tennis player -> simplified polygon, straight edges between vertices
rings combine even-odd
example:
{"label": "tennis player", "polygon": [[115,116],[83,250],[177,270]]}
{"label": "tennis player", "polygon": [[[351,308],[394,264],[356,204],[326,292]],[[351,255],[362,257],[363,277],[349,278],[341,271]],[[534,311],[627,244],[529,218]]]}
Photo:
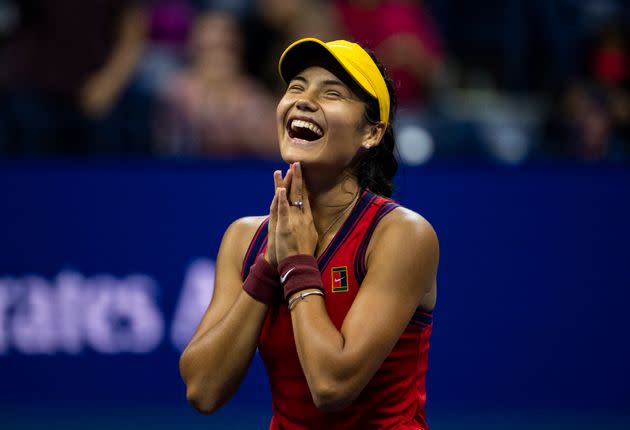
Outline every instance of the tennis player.
{"label": "tennis player", "polygon": [[275,191],[268,216],[241,218],[226,230],[218,255],[213,299],[189,345],[182,354],[180,368],[191,404],[202,413],[212,413],[229,399],[241,383],[257,347],[266,368],[271,386],[273,414],[269,429],[428,429],[424,411],[426,396],[425,384],[433,309],[435,304],[438,243],[434,230],[424,218],[389,199],[397,166],[393,153],[395,144],[392,127],[395,104],[394,90],[380,63],[357,44],[342,40],[325,43],[312,37],[296,41],[286,49],[279,61],[279,73],[288,86],[278,105],[276,118],[281,156],[290,166],[285,176],[274,171]]}

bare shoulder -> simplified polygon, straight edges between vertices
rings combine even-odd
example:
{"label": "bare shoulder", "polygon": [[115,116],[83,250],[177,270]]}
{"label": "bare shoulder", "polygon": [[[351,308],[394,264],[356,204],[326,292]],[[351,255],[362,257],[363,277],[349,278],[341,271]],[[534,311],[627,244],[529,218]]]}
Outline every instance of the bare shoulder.
{"label": "bare shoulder", "polygon": [[227,229],[224,235],[229,235],[233,238],[249,237],[251,239],[256,231],[260,226],[263,221],[265,220],[266,216],[246,216],[233,221]]}
{"label": "bare shoulder", "polygon": [[240,264],[245,256],[248,247],[256,232],[267,216],[249,216],[240,218],[232,222],[225,232],[223,238],[221,245],[220,254],[228,256],[231,261],[236,264]]}
{"label": "bare shoulder", "polygon": [[383,285],[388,285],[389,290],[393,284],[401,297],[423,310],[431,311],[435,305],[436,297],[436,279],[439,260],[439,245],[436,233],[431,225],[424,217],[413,211],[403,207],[398,207],[392,211],[379,222],[369,243],[366,258],[366,264],[368,271],[375,275],[372,279],[377,279]]}
{"label": "bare shoulder", "polygon": [[407,208],[400,206],[395,209],[387,215],[380,221],[375,230],[369,246],[368,251],[372,248],[390,248],[394,247],[400,250],[420,252],[424,254],[434,255],[437,259],[439,252],[439,244],[436,232],[428,220],[419,214]]}

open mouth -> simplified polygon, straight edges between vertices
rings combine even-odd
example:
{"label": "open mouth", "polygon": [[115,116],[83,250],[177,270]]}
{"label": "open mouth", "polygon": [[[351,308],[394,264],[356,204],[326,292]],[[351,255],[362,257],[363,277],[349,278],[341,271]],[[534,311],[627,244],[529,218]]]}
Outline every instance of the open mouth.
{"label": "open mouth", "polygon": [[293,119],[289,121],[287,127],[288,133],[291,138],[299,139],[311,142],[317,140],[323,136],[323,132],[322,128],[313,122],[305,120],[299,119]]}

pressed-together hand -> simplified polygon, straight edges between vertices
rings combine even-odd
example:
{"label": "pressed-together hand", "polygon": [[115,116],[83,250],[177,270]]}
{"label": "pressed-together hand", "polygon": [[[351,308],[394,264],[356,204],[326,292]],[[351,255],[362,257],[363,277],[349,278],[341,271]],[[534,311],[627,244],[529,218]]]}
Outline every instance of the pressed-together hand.
{"label": "pressed-together hand", "polygon": [[277,261],[280,262],[291,255],[304,254],[313,255],[317,246],[318,234],[314,225],[307,190],[303,181],[300,163],[293,163],[291,169],[293,173],[290,194],[284,186],[277,189],[275,198],[277,202],[277,218],[275,244]]}
{"label": "pressed-together hand", "polygon": [[272,265],[277,266],[278,262],[276,254],[276,249],[275,245],[276,239],[276,230],[278,215],[278,188],[284,187],[286,189],[290,187],[293,174],[293,165],[288,170],[286,176],[282,179],[282,173],[279,169],[274,172],[274,188],[275,190],[273,199],[270,208],[270,216],[268,226],[268,240],[265,255],[265,259]]}

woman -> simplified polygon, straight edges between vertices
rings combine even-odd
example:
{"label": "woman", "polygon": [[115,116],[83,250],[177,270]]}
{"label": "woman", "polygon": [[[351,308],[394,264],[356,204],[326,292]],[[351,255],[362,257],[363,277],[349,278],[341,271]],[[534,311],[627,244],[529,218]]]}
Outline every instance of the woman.
{"label": "woman", "polygon": [[289,87],[277,107],[277,124],[281,157],[291,165],[284,179],[279,171],[274,173],[275,191],[268,217],[244,218],[233,223],[226,231],[218,254],[214,298],[181,359],[180,367],[190,403],[204,414],[217,410],[237,389],[258,346],[269,376],[274,405],[270,429],[363,429],[368,428],[427,429],[424,413],[425,379],[432,310],[435,304],[438,243],[433,229],[422,217],[382,196],[391,195],[391,180],[396,170],[392,125],[395,101],[391,82],[387,83],[382,70],[359,45],[344,41],[325,43],[309,37],[290,45],[279,60],[279,71]]}
{"label": "woman", "polygon": [[277,159],[278,149],[275,140],[275,128],[273,122],[274,97],[253,79],[245,73],[242,62],[242,34],[238,23],[234,17],[227,13],[212,11],[199,15],[195,20],[190,39],[190,64],[170,79],[165,88],[156,120],[156,140],[159,152],[183,155],[190,154],[204,156],[233,156],[237,154],[247,154]]}

